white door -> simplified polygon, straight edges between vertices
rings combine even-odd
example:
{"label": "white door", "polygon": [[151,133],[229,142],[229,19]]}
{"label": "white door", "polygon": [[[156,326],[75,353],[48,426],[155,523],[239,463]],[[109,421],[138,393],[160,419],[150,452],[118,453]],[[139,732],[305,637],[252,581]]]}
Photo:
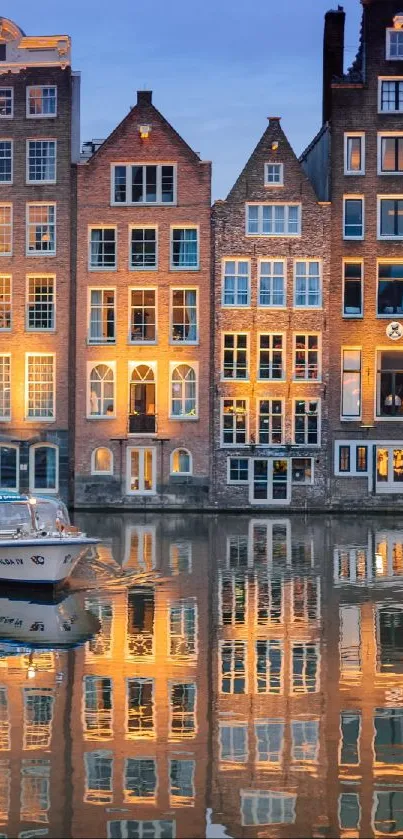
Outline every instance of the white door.
{"label": "white door", "polygon": [[282,458],[278,459],[270,458],[255,458],[252,462],[252,477],[250,485],[250,502],[253,504],[286,504],[290,503],[290,475],[289,460]]}
{"label": "white door", "polygon": [[135,495],[147,495],[156,493],[156,452],[155,448],[141,447],[143,448],[128,448],[127,453],[127,493]]}
{"label": "white door", "polygon": [[403,448],[399,448],[395,446],[378,446],[376,453],[376,493],[403,493]]}

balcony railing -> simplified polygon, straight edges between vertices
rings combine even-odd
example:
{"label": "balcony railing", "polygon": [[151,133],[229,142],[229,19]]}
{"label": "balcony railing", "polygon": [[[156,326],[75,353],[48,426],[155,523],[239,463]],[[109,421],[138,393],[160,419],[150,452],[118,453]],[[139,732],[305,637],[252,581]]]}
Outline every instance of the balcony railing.
{"label": "balcony railing", "polygon": [[129,433],[156,433],[156,418],[155,414],[149,414],[138,413],[134,414],[129,414]]}

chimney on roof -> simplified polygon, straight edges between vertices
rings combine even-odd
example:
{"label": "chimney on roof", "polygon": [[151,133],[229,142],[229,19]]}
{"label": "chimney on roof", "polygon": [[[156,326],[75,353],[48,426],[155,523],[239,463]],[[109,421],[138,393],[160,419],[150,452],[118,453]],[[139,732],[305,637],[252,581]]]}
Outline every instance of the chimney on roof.
{"label": "chimney on roof", "polygon": [[328,121],[331,115],[331,85],[334,77],[342,77],[344,68],[344,43],[345,13],[342,6],[338,6],[337,10],[328,11],[325,16],[324,40],[323,51],[323,106],[322,115],[324,124]]}
{"label": "chimney on roof", "polygon": [[137,91],[137,105],[140,106],[151,105],[152,103],[152,91],[148,90],[144,90],[140,91]]}
{"label": "chimney on roof", "polygon": [[281,119],[281,117],[277,116],[270,116],[268,117],[269,125],[278,124],[280,123]]}

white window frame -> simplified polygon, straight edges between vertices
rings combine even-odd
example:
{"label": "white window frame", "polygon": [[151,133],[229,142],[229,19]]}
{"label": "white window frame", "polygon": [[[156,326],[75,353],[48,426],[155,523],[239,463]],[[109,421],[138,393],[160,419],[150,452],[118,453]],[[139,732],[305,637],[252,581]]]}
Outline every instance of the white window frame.
{"label": "white window frame", "polygon": [[[362,319],[364,315],[364,260],[361,256],[356,258],[351,257],[343,258],[342,263],[342,315],[343,319]],[[361,264],[361,309],[360,313],[345,313],[345,266],[349,264]]]}
{"label": "white window frame", "polygon": [[[128,161],[114,161],[111,165],[111,185],[110,200],[111,206],[127,206],[136,207],[151,206],[174,207],[177,203],[177,163],[168,161],[155,161],[151,160],[138,162],[134,161],[126,162]],[[126,198],[131,192],[131,186],[132,180],[131,167],[136,166],[142,167],[153,166],[157,166],[157,198],[161,199],[154,202],[133,202],[126,200],[126,202],[117,202],[114,200],[115,194],[115,168],[120,166],[126,168]],[[171,166],[173,169],[173,202],[162,202],[162,191],[161,178],[163,166]],[[144,187],[144,173],[143,175],[143,189]]]}
{"label": "white window frame", "polygon": [[[37,185],[56,184],[57,180],[57,139],[45,137],[31,137],[26,140],[26,185]],[[29,175],[30,153],[30,143],[45,142],[54,143],[55,153],[55,175],[53,179],[34,180],[30,179]]]}
{"label": "white window frame", "polygon": [[[57,252],[57,202],[40,202],[42,201],[34,202],[26,202],[26,256],[38,258],[55,256]],[[35,207],[54,207],[54,250],[29,250],[29,236],[30,226],[34,227],[36,223],[30,221],[30,208]],[[51,226],[48,222],[45,226]]]}
{"label": "white window frame", "polygon": [[[301,330],[293,332],[293,358],[292,381],[297,384],[312,384],[321,383],[322,379],[322,333],[313,331],[305,332]],[[305,367],[305,378],[296,378],[296,354],[297,350],[296,343],[296,339],[297,335],[303,335],[307,339],[311,336],[315,336],[318,340],[317,345],[318,365],[317,378],[308,378],[309,364],[307,363],[308,357],[308,343],[306,340],[305,353],[306,362]]]}
{"label": "white window frame", "polygon": [[[281,382],[286,380],[286,364],[287,358],[286,333],[281,331],[276,332],[260,331],[257,334],[257,359],[256,380],[260,382]],[[281,336],[282,340],[282,347],[281,351],[282,355],[282,376],[279,378],[270,377],[266,378],[260,376],[260,356],[262,349],[260,344],[262,336],[270,336],[270,342],[272,345],[272,340],[274,336]],[[271,373],[273,370],[272,353],[280,351],[271,346],[268,350],[263,348],[263,352],[270,352],[270,363]]]}
{"label": "white window frame", "polygon": [[4,228],[5,231],[8,227],[10,230],[10,251],[6,252],[0,250],[0,258],[7,258],[13,256],[13,204],[9,202],[0,202],[0,210],[7,207],[10,211],[10,219],[9,223],[5,222],[3,226],[0,222],[0,229]]}
{"label": "white window frame", "polygon": [[[236,257],[224,257],[222,260],[222,294],[221,303],[222,307],[231,309],[238,308],[244,309],[246,308],[250,308],[251,302],[251,262],[250,258]],[[242,303],[236,302],[232,304],[225,302],[225,286],[226,264],[230,262],[235,262],[235,278],[242,276],[247,277],[247,303]],[[248,271],[247,275],[243,275],[239,274],[239,263],[247,263],[248,267]],[[234,292],[234,297],[237,302],[239,292],[237,282]]]}
{"label": "white window frame", "polygon": [[[294,260],[293,270],[294,280],[294,297],[293,304],[295,309],[300,310],[306,309],[310,310],[315,309],[321,309],[323,304],[322,298],[323,284],[323,264],[321,258],[309,258],[307,259],[299,258]],[[309,297],[309,266],[313,263],[317,263],[319,267],[319,289],[318,293],[319,301],[316,305],[310,305],[307,301]],[[305,263],[308,273],[305,273],[306,280],[305,281],[305,303],[301,305],[297,303],[297,263]]]}
{"label": "white window frame", "polygon": [[[235,769],[247,763],[249,755],[248,740],[248,724],[247,720],[220,720],[219,725],[218,740],[220,769]],[[234,746],[234,731],[242,731],[245,745],[245,750],[243,754],[237,755]],[[229,729],[229,745],[227,757],[223,757],[223,741],[222,734],[224,729]]]}
{"label": "white window frame", "polygon": [[[128,231],[129,238],[128,249],[128,265],[129,271],[138,272],[150,272],[158,271],[159,263],[159,226],[156,224],[130,224]],[[155,230],[155,266],[147,266],[137,267],[132,264],[132,232],[135,230]]]}
{"label": "white window frame", "polygon": [[[234,449],[238,448],[242,449],[248,447],[249,443],[249,429],[250,423],[249,402],[249,398],[237,395],[235,396],[221,397],[220,404],[220,447],[225,449],[229,448]],[[246,419],[245,426],[245,443],[226,443],[223,438],[224,434],[224,414],[223,409],[225,400],[231,400],[232,402],[241,401],[245,402],[245,415]]]}
{"label": "white window frame", "polygon": [[403,139],[403,132],[396,130],[394,131],[378,131],[377,138],[377,174],[382,177],[394,176],[398,177],[403,175],[403,170],[398,170],[382,171],[382,140],[387,139]]}
{"label": "white window frame", "polygon": [[[226,382],[240,381],[241,382],[248,382],[250,377],[250,332],[236,332],[228,330],[222,332],[221,349],[221,360],[220,377],[221,381]],[[237,338],[240,336],[246,336],[246,373],[245,377],[231,376],[233,377],[226,377],[224,368],[225,338],[227,335],[231,335]],[[234,363],[232,368],[235,373],[238,365],[236,363],[238,349],[237,345],[232,348]]]}
{"label": "white window frame", "polygon": [[[200,225],[185,222],[182,224],[172,224],[170,227],[170,264],[169,262],[170,271],[175,272],[192,272],[200,270]],[[197,235],[196,240],[197,264],[193,266],[175,266],[173,263],[173,234],[175,230],[196,230]]]}
{"label": "white window frame", "polygon": [[[0,319],[3,315],[7,316],[8,312],[7,306],[9,305],[10,322],[9,326],[0,326],[0,332],[11,332],[13,325],[13,312],[12,308],[13,302],[13,282],[11,274],[6,274],[0,273]],[[5,291],[4,296],[4,301],[1,301],[1,297],[3,293],[1,289],[1,285],[2,281],[8,281],[9,285],[9,295]],[[9,302],[7,299],[8,295],[9,297]],[[0,322],[1,325],[1,319]]]}
{"label": "white window frame", "polygon": [[[290,652],[290,696],[308,696],[312,694],[316,694],[320,692],[321,661],[320,645],[314,640],[292,640]],[[304,648],[304,653],[303,657],[304,665],[303,672],[301,675],[302,689],[294,686],[293,655],[294,647],[297,647],[300,646]],[[306,671],[307,657],[307,647],[313,647],[315,651],[316,669],[314,690],[306,690],[308,679]]]}
{"label": "white window frame", "polygon": [[[114,474],[114,457],[112,449],[107,446],[103,446],[101,445],[92,450],[91,455],[91,475],[98,475],[102,476]],[[95,465],[96,452],[100,449],[104,449],[108,451],[110,455],[110,468],[107,470],[96,470]]]}
{"label": "white window frame", "polygon": [[[285,401],[283,397],[270,394],[270,396],[259,396],[256,400],[256,433],[255,438],[259,447],[268,448],[283,446],[285,442]],[[269,426],[270,443],[264,443],[260,441],[260,432],[259,428],[260,418],[260,404],[263,402],[270,402],[270,413],[264,416],[270,417]],[[281,443],[276,443],[272,442],[271,439],[273,435],[272,426],[272,416],[281,416]],[[272,409],[272,402],[281,402],[281,414],[273,414]]]}
{"label": "white window frame", "polygon": [[399,82],[403,84],[403,76],[378,76],[378,113],[381,114],[386,115],[403,113],[403,105],[401,110],[382,110],[382,82]]}
{"label": "white window frame", "polygon": [[[24,417],[26,422],[37,423],[54,423],[56,420],[56,384],[57,380],[56,359],[56,354],[51,352],[39,352],[25,352],[25,402]],[[53,357],[53,417],[30,417],[28,413],[28,398],[29,390],[28,373],[29,365],[28,361],[29,357]]]}
{"label": "white window frame", "polygon": [[12,138],[6,137],[0,137],[0,141],[3,143],[10,143],[11,159],[11,176],[10,180],[4,181],[0,181],[0,187],[7,186],[12,186],[14,182],[14,142]]}
{"label": "white window frame", "polygon": [[[57,298],[57,293],[56,274],[48,274],[40,272],[31,273],[26,276],[26,292],[25,315],[25,330],[28,332],[37,332],[46,334],[55,332],[57,320],[56,319],[57,314],[56,310]],[[53,280],[53,327],[35,327],[29,326],[29,307],[30,281],[33,279],[40,279]]]}
{"label": "white window frame", "polygon": [[[178,446],[170,453],[170,475],[177,476],[193,476],[193,456],[190,450],[184,446]],[[189,471],[185,472],[173,472],[173,462],[175,453],[180,451],[185,451],[189,458]]]}
{"label": "white window frame", "polygon": [[[104,272],[117,271],[118,265],[118,233],[117,224],[94,224],[88,225],[88,271],[93,272]],[[91,266],[91,234],[93,230],[114,230],[115,234],[114,245],[115,243],[115,256],[114,265],[104,266],[106,265],[98,266]]]}
{"label": "white window frame", "polygon": [[[172,346],[195,345],[199,344],[200,321],[199,290],[199,286],[193,286],[187,285],[185,286],[171,286],[169,294],[169,344]],[[173,300],[174,292],[178,292],[177,291],[185,293],[186,291],[195,292],[196,296],[196,338],[193,340],[186,339],[182,340],[174,340],[172,336],[173,320],[173,308],[174,310]],[[186,308],[186,304],[184,304],[184,309]]]}
{"label": "white window frame", "polygon": [[[117,394],[116,361],[104,360],[101,358],[95,358],[92,360],[87,360],[87,368],[86,391],[87,395],[86,402],[87,406],[86,411],[86,420],[99,420],[103,421],[117,418],[116,417],[116,400]],[[105,365],[111,368],[114,377],[113,382],[114,386],[113,401],[113,406],[114,408],[113,413],[107,415],[95,414],[91,414],[90,389],[90,375],[92,369],[101,365]]]}
{"label": "white window frame", "polygon": [[[198,730],[198,685],[196,679],[184,676],[182,679],[176,678],[168,681],[169,722],[169,742],[194,738]],[[193,719],[193,726],[190,731],[182,728],[181,732],[173,729],[173,724],[175,717],[173,710],[172,696],[174,688],[178,685],[192,685],[194,689],[194,706],[193,711],[181,711],[178,719],[182,719],[182,725],[187,717]]]}
{"label": "white window frame", "polygon": [[[346,830],[346,836],[351,836],[353,832],[359,834],[361,826],[362,809],[360,801],[360,797],[358,792],[355,792],[350,789],[347,789],[339,794],[338,799],[338,822],[340,830]],[[358,819],[357,824],[353,827],[349,827],[347,828],[342,825],[342,821],[341,817],[342,813],[342,801],[344,797],[354,798],[357,804],[358,814]],[[376,830],[375,835],[380,835]]]}
{"label": "white window frame", "polygon": [[0,445],[0,462],[1,460],[1,449],[3,448],[14,449],[16,452],[16,485],[13,486],[3,487],[0,488],[0,492],[9,491],[19,491],[20,471],[20,446],[17,444],[9,443],[1,440]]}
{"label": "white window frame", "polygon": [[[271,719],[255,719],[254,724],[254,728],[256,748],[256,764],[259,769],[273,769],[278,770],[283,763],[285,728],[285,722],[284,718],[273,718]],[[272,726],[280,733],[280,746],[278,750],[272,749],[267,749],[267,760],[261,759],[261,752],[259,749],[259,741],[260,739],[258,729],[265,728],[265,737],[268,746],[270,745],[268,729]]]}
{"label": "white window frame", "polygon": [[[287,260],[282,258],[268,259],[260,257],[258,261],[258,282],[257,297],[258,299],[257,306],[264,309],[285,309],[287,304]],[[273,279],[275,276],[273,272],[275,263],[281,263],[283,266],[283,271],[282,275],[283,279],[283,304],[266,304],[261,302],[261,294],[262,266],[263,263],[270,263],[271,296],[273,299]]]}
{"label": "white window frame", "polygon": [[[296,819],[296,813],[297,793],[282,791],[265,789],[265,790],[242,789],[240,792],[241,796],[241,805],[242,825],[249,827],[258,827],[268,825],[281,825],[294,824]],[[282,811],[282,815],[285,815],[285,806],[286,802],[291,802],[291,821],[284,818],[279,820],[274,820],[271,816],[273,805],[277,800],[283,802]],[[263,823],[258,820],[258,811],[259,799],[267,799],[268,803],[268,811],[269,821]],[[250,798],[253,803],[253,808],[256,818],[251,824],[245,820],[245,799]]]}
{"label": "white window frame", "polygon": [[403,49],[402,51],[402,55],[395,55],[393,56],[390,54],[391,50],[391,33],[399,35],[403,38],[403,33],[400,27],[396,28],[392,27],[386,29],[386,33],[385,56],[386,60],[397,61],[403,61]]}
{"label": "white window frame", "polygon": [[[363,358],[362,347],[355,345],[342,345],[341,350],[341,364],[340,387],[340,419],[342,422],[351,421],[356,422],[361,420],[362,416],[362,376]],[[344,380],[344,373],[355,373],[359,372],[360,379],[359,394],[359,403],[360,409],[358,414],[354,415],[348,415],[343,413],[343,402]],[[349,351],[359,352],[360,356],[360,367],[359,371],[354,371],[344,370],[344,353]]]}
{"label": "white window frame", "polygon": [[[12,418],[12,387],[13,383],[12,372],[12,357],[11,353],[0,353],[0,358],[9,358],[9,368],[10,390],[10,412],[9,416],[0,415],[0,422],[11,422]],[[0,443],[1,446],[1,440]]]}
{"label": "white window frame", "polygon": [[[286,456],[269,457],[267,454],[260,457],[257,456],[250,458],[249,479],[249,501],[251,505],[258,506],[266,505],[277,506],[287,506],[291,501],[291,459]],[[267,461],[267,496],[263,499],[254,499],[254,461]],[[285,461],[287,464],[287,478],[285,483],[286,487],[286,497],[279,499],[273,498],[273,489],[274,485],[273,476],[273,467],[275,461]]]}
{"label": "white window frame", "polygon": [[[347,439],[336,439],[334,445],[334,474],[339,477],[359,477],[367,479],[372,473],[372,452],[373,446],[371,442],[367,440]],[[350,449],[350,471],[340,471],[340,448],[347,447],[347,445]],[[357,448],[367,447],[367,469],[364,471],[357,470]]]}
{"label": "white window frame", "polygon": [[[238,486],[249,486],[249,457],[247,456],[244,457],[240,456],[227,456],[227,485]],[[231,472],[231,460],[246,460],[248,465],[247,468],[248,474],[246,480],[232,480],[230,476]]]}
{"label": "white window frame", "polygon": [[[156,485],[157,461],[157,450],[155,446],[149,445],[151,446],[128,446],[126,452],[126,494],[135,497],[151,496],[156,495],[157,489]],[[139,482],[140,486],[138,490],[132,490],[130,486],[131,474],[131,452],[136,450],[139,454]],[[144,461],[145,451],[152,451],[152,488],[148,490],[144,488]]]}
{"label": "white window frame", "polygon": [[[299,449],[309,448],[310,449],[320,449],[322,432],[321,423],[321,398],[316,396],[311,398],[312,397],[294,397],[292,401],[292,445]],[[295,406],[298,401],[312,402],[316,402],[317,404],[318,432],[318,438],[317,443],[313,444],[308,442],[300,443],[295,443]],[[305,423],[306,428],[304,434],[306,438],[307,435],[307,423]]]}
{"label": "white window frame", "polygon": [[[284,186],[284,164],[281,162],[268,160],[264,165],[264,186],[271,188],[278,188]],[[279,181],[275,182],[269,181],[268,176],[268,170],[269,166],[279,166]]]}
{"label": "white window frame", "polygon": [[[284,692],[284,681],[285,657],[284,642],[282,638],[274,637],[268,638],[257,638],[254,645],[255,661],[254,686],[254,693],[258,696],[281,696]],[[259,691],[258,688],[259,674],[260,678],[263,674],[257,672],[258,652],[258,643],[262,643],[266,645],[265,652],[265,661],[266,665],[264,675],[266,683],[266,689]],[[270,650],[277,650],[280,658],[280,663],[279,672],[274,673],[271,668],[270,655]],[[278,689],[273,689],[273,685],[270,683],[273,676],[279,680],[279,684]]]}
{"label": "white window frame", "polygon": [[[130,401],[131,397],[130,390],[132,382],[132,377],[135,370],[141,366],[149,368],[153,374],[153,379],[147,381],[155,386],[155,420],[157,420],[158,414],[158,391],[157,387],[158,379],[158,364],[154,361],[149,361],[146,359],[140,359],[137,361],[128,361],[128,381],[127,385],[128,391],[128,405],[127,410],[129,415],[130,411]],[[145,437],[155,436],[155,432],[134,432],[129,434],[129,436],[133,441],[140,436]],[[137,380],[141,382],[145,380]]]}
{"label": "white window frame", "polygon": [[5,95],[4,91],[11,91],[11,113],[7,115],[4,115],[0,113],[0,119],[12,119],[14,116],[14,87],[9,87],[3,86],[1,87],[0,88],[0,97]]}
{"label": "white window frame", "polygon": [[[136,286],[130,286],[128,290],[128,344],[135,346],[146,346],[158,344],[158,327],[159,323],[158,316],[158,286],[142,285]],[[154,305],[155,313],[155,340],[133,340],[131,336],[132,328],[132,292],[137,292],[146,292],[150,291],[154,292],[155,306]]]}
{"label": "white window frame", "polygon": [[[365,236],[365,196],[361,194],[343,194],[343,222],[342,237],[344,241],[360,241],[364,240]],[[356,236],[346,235],[345,231],[346,215],[346,202],[352,200],[361,201],[362,209],[362,235]]]}
{"label": "white window frame", "polygon": [[[344,176],[360,176],[365,175],[365,132],[359,132],[349,131],[344,133]],[[354,139],[359,138],[361,139],[361,168],[358,170],[352,170],[348,168],[348,141],[352,138]]]}
{"label": "white window frame", "polygon": [[[285,202],[278,201],[268,202],[250,202],[245,203],[245,237],[283,238],[289,238],[293,239],[301,237],[302,223],[302,203],[293,201]],[[289,224],[289,207],[294,206],[298,208],[298,229],[296,233],[283,232],[281,233],[263,233],[263,206],[281,206],[285,207],[284,220],[285,229]],[[248,231],[248,221],[249,213],[248,211],[251,206],[258,206],[258,232],[252,233]]]}
{"label": "white window frame", "polygon": [[[26,118],[31,119],[41,119],[45,118],[48,119],[55,119],[58,115],[58,92],[57,85],[53,84],[49,84],[45,85],[36,84],[34,85],[30,85],[26,87]],[[49,89],[53,88],[55,92],[55,113],[49,114],[44,113],[32,114],[29,113],[29,95],[31,90],[35,89],[39,89],[43,91],[45,89]]]}
{"label": "white window frame", "polygon": [[[58,494],[59,490],[59,459],[60,453],[57,445],[43,441],[30,446],[29,451],[29,488],[31,493],[42,494],[48,495],[49,494]],[[55,464],[56,462],[55,481],[55,488],[41,488],[37,489],[35,486],[35,451],[39,448],[45,448],[54,449],[56,452],[56,457]]]}
{"label": "white window frame", "polygon": [[[375,364],[374,379],[374,422],[383,422],[394,423],[402,421],[402,417],[398,415],[386,416],[387,415],[378,414],[378,375],[379,359],[382,354],[383,353],[394,350],[389,343],[389,346],[381,345],[375,345],[374,364]],[[395,448],[403,448],[402,440],[398,446],[394,444],[393,440],[386,442],[384,446],[381,441],[376,440],[377,448],[385,448],[389,445]],[[400,350],[399,344],[394,351],[401,353],[402,360],[403,362],[403,346]]]}
{"label": "white window frame", "polygon": [[[108,346],[116,344],[117,340],[117,291],[116,287],[110,286],[107,287],[103,286],[89,286],[87,294],[87,344],[90,346]],[[91,337],[91,310],[92,312],[91,298],[92,292],[99,292],[97,291],[113,293],[114,297],[114,336],[113,340],[96,340]],[[105,305],[102,302],[101,312]]]}
{"label": "white window frame", "polygon": [[[166,633],[167,645],[166,652],[167,658],[174,662],[183,662],[196,661],[198,656],[198,625],[199,619],[197,602],[196,598],[189,598],[178,601],[169,601],[169,605],[167,611],[167,629]],[[185,611],[189,609],[193,610],[194,620],[193,628],[194,626],[193,636],[188,636],[193,644],[193,650],[190,652],[173,652],[171,648],[171,641],[175,638],[182,637],[186,640]],[[180,612],[181,632],[179,636],[171,632],[171,618],[173,609]]]}
{"label": "white window frame", "polygon": [[[169,409],[168,416],[170,421],[189,422],[199,421],[200,417],[199,386],[199,361],[190,360],[186,359],[174,361],[170,361],[169,366]],[[196,381],[195,386],[196,399],[195,397],[196,406],[195,415],[180,415],[176,416],[172,412],[173,391],[172,390],[173,381],[172,376],[175,369],[180,366],[188,366],[194,370]]]}
{"label": "white window frame", "polygon": [[[381,241],[403,241],[403,233],[400,235],[381,235],[381,202],[384,200],[397,200],[401,201],[403,206],[403,193],[398,194],[377,194],[377,239]],[[386,260],[381,260],[386,262]]]}
{"label": "white window frame", "polygon": [[[227,639],[219,640],[218,671],[218,692],[220,696],[246,696],[248,693],[248,684],[249,678],[248,665],[249,653],[247,640],[243,639],[240,640],[229,638]],[[243,650],[243,659],[244,669],[243,673],[244,685],[244,689],[243,693],[237,694],[232,690],[228,693],[222,691],[222,679],[223,675],[222,666],[223,661],[222,654],[224,645],[231,646],[231,660],[233,665],[235,658],[236,648]],[[236,675],[235,668],[232,668],[230,677],[231,681],[231,685],[233,688]]]}

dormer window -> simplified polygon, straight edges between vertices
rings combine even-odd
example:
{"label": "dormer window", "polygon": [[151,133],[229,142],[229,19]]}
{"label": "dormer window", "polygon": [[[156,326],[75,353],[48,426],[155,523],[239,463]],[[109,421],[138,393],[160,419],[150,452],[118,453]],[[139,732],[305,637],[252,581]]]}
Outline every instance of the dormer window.
{"label": "dormer window", "polygon": [[[389,60],[403,60],[403,29],[399,28],[392,29],[387,29],[386,34],[386,58]],[[396,20],[402,20],[403,24],[403,17],[401,16],[397,16]]]}
{"label": "dormer window", "polygon": [[284,182],[284,168],[282,163],[273,162],[269,162],[265,164],[265,186],[283,186]]}

